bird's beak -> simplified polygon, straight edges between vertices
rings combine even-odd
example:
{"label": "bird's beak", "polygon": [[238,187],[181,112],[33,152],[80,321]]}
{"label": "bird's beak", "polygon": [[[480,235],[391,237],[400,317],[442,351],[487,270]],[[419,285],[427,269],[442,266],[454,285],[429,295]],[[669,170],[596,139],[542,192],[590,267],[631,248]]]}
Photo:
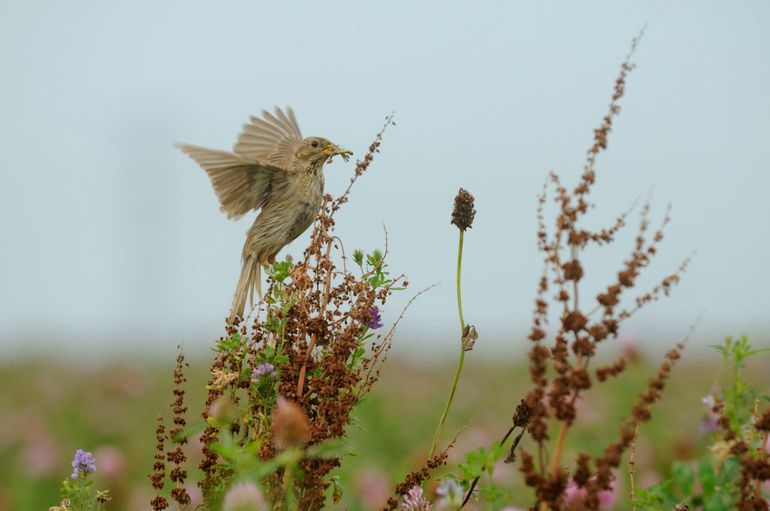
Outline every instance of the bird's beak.
{"label": "bird's beak", "polygon": [[353,153],[352,151],[338,146],[331,143],[324,149],[323,153],[330,158],[336,155],[340,155],[347,162],[349,158]]}

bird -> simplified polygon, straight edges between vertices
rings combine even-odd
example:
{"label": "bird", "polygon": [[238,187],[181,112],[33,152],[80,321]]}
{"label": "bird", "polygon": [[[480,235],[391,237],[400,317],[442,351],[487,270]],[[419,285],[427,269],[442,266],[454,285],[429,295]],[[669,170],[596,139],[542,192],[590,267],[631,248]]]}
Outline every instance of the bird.
{"label": "bird", "polygon": [[353,153],[322,137],[314,136],[303,138],[293,110],[289,107],[284,111],[276,106],[273,114],[263,109],[260,117],[250,115],[250,122],[244,125],[232,152],[224,151],[177,143],[178,148],[192,159],[207,173],[220,204],[220,209],[230,219],[238,220],[252,210],[261,210],[248,231],[242,252],[240,274],[235,290],[229,319],[243,318],[247,300],[253,305],[255,291],[261,297],[261,266],[267,264],[273,264],[280,250],[304,232],[315,220],[322,204],[324,188],[323,166],[339,154],[346,162]]}

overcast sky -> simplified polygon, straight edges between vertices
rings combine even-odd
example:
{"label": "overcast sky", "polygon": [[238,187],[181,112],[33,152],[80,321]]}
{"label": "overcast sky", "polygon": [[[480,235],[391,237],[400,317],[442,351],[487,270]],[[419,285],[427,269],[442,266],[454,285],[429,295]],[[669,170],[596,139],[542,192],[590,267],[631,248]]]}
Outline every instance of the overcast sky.
{"label": "overcast sky", "polygon": [[[457,232],[448,222],[453,196],[461,185],[477,197],[477,221],[466,237],[464,288],[466,318],[479,327],[481,353],[502,349],[520,351],[541,266],[535,243],[535,201],[548,170],[557,170],[568,184],[577,180],[593,129],[605,113],[614,79],[632,37],[648,23],[608,152],[600,157],[590,225],[603,225],[653,189],[653,220],[672,202],[672,221],[660,254],[641,284],[650,286],[697,250],[691,269],[670,299],[651,307],[628,325],[627,336],[670,344],[702,313],[696,344],[718,343],[725,334],[747,332],[765,340],[770,329],[770,226],[770,2],[551,2],[363,2],[149,1],[16,1],[0,5],[0,355],[22,355],[57,348],[56,353],[118,353],[132,350],[171,349],[177,341],[200,349],[219,336],[239,271],[241,244],[254,215],[234,223],[222,215],[204,172],[172,146],[179,141],[229,150],[248,115],[277,104],[293,106],[305,135],[322,135],[362,155],[386,114],[395,109],[397,125],[387,132],[379,155],[337,220],[348,249],[382,247],[382,222],[390,234],[391,270],[409,275],[413,290],[441,282],[410,311],[396,349],[436,353],[454,349],[455,317],[453,278]],[[597,289],[614,275],[633,239],[624,237],[615,249],[588,251],[590,289]],[[354,165],[338,162],[326,169],[328,192],[343,191]],[[396,318],[409,293],[396,296],[385,311],[385,320]],[[283,251],[299,256],[308,237],[302,236]]]}

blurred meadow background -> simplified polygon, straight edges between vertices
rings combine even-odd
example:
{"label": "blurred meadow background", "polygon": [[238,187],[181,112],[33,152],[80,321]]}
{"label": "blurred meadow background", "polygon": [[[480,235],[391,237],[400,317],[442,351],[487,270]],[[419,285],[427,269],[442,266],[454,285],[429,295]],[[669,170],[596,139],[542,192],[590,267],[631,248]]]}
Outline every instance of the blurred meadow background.
{"label": "blurred meadow background", "polygon": [[[97,480],[114,491],[114,509],[148,509],[154,416],[168,405],[176,346],[181,343],[191,365],[187,385],[192,416],[201,413],[212,343],[221,336],[240,265],[241,244],[254,215],[235,223],[225,220],[205,173],[172,146],[176,141],[229,150],[248,116],[275,105],[294,107],[304,135],[323,135],[362,156],[386,115],[395,110],[395,120],[371,169],[357,182],[350,201],[335,220],[348,250],[381,248],[387,228],[390,270],[408,275],[411,291],[394,296],[382,314],[386,324],[395,320],[414,291],[440,283],[416,301],[400,325],[380,382],[358,410],[350,435],[352,456],[338,475],[347,490],[341,509],[376,509],[404,474],[424,460],[452,376],[457,338],[454,286],[456,232],[449,222],[452,199],[460,186],[475,194],[478,215],[465,240],[463,285],[465,317],[481,334],[470,354],[444,436],[459,432],[457,454],[497,439],[528,384],[526,338],[542,264],[536,248],[535,207],[548,170],[557,170],[568,185],[577,181],[596,124],[605,112],[612,84],[631,39],[647,24],[607,153],[600,158],[589,224],[606,225],[639,198],[650,197],[658,215],[672,203],[672,223],[650,273],[638,282],[645,290],[695,252],[692,264],[671,297],[633,317],[602,359],[625,353],[633,362],[622,378],[591,393],[580,404],[582,417],[567,447],[588,449],[613,433],[667,349],[701,318],[654,419],[640,431],[638,475],[652,482],[664,478],[672,460],[688,460],[704,443],[702,398],[716,382],[721,360],[707,345],[721,343],[726,335],[749,334],[756,348],[770,347],[769,299],[770,219],[770,4],[762,1],[728,2],[375,2],[58,2],[50,0],[0,4],[0,461],[0,510],[44,509],[54,504],[76,448],[93,449],[100,464]],[[632,229],[611,248],[586,253],[590,287],[598,291],[615,273],[633,242]],[[327,192],[343,192],[355,165],[337,161],[325,170]],[[766,358],[749,365],[749,379],[766,392],[770,387]],[[518,492],[520,476],[506,464],[494,476]],[[305,233],[282,252],[300,256],[309,237]]]}

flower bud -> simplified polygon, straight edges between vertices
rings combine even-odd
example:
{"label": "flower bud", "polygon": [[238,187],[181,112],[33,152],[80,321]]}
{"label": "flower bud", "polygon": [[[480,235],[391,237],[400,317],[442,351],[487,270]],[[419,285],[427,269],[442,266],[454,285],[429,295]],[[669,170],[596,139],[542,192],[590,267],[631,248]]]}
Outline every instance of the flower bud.
{"label": "flower bud", "polygon": [[478,334],[474,325],[465,325],[462,336],[462,349],[465,351],[470,351],[473,349],[475,342],[478,338]]}

